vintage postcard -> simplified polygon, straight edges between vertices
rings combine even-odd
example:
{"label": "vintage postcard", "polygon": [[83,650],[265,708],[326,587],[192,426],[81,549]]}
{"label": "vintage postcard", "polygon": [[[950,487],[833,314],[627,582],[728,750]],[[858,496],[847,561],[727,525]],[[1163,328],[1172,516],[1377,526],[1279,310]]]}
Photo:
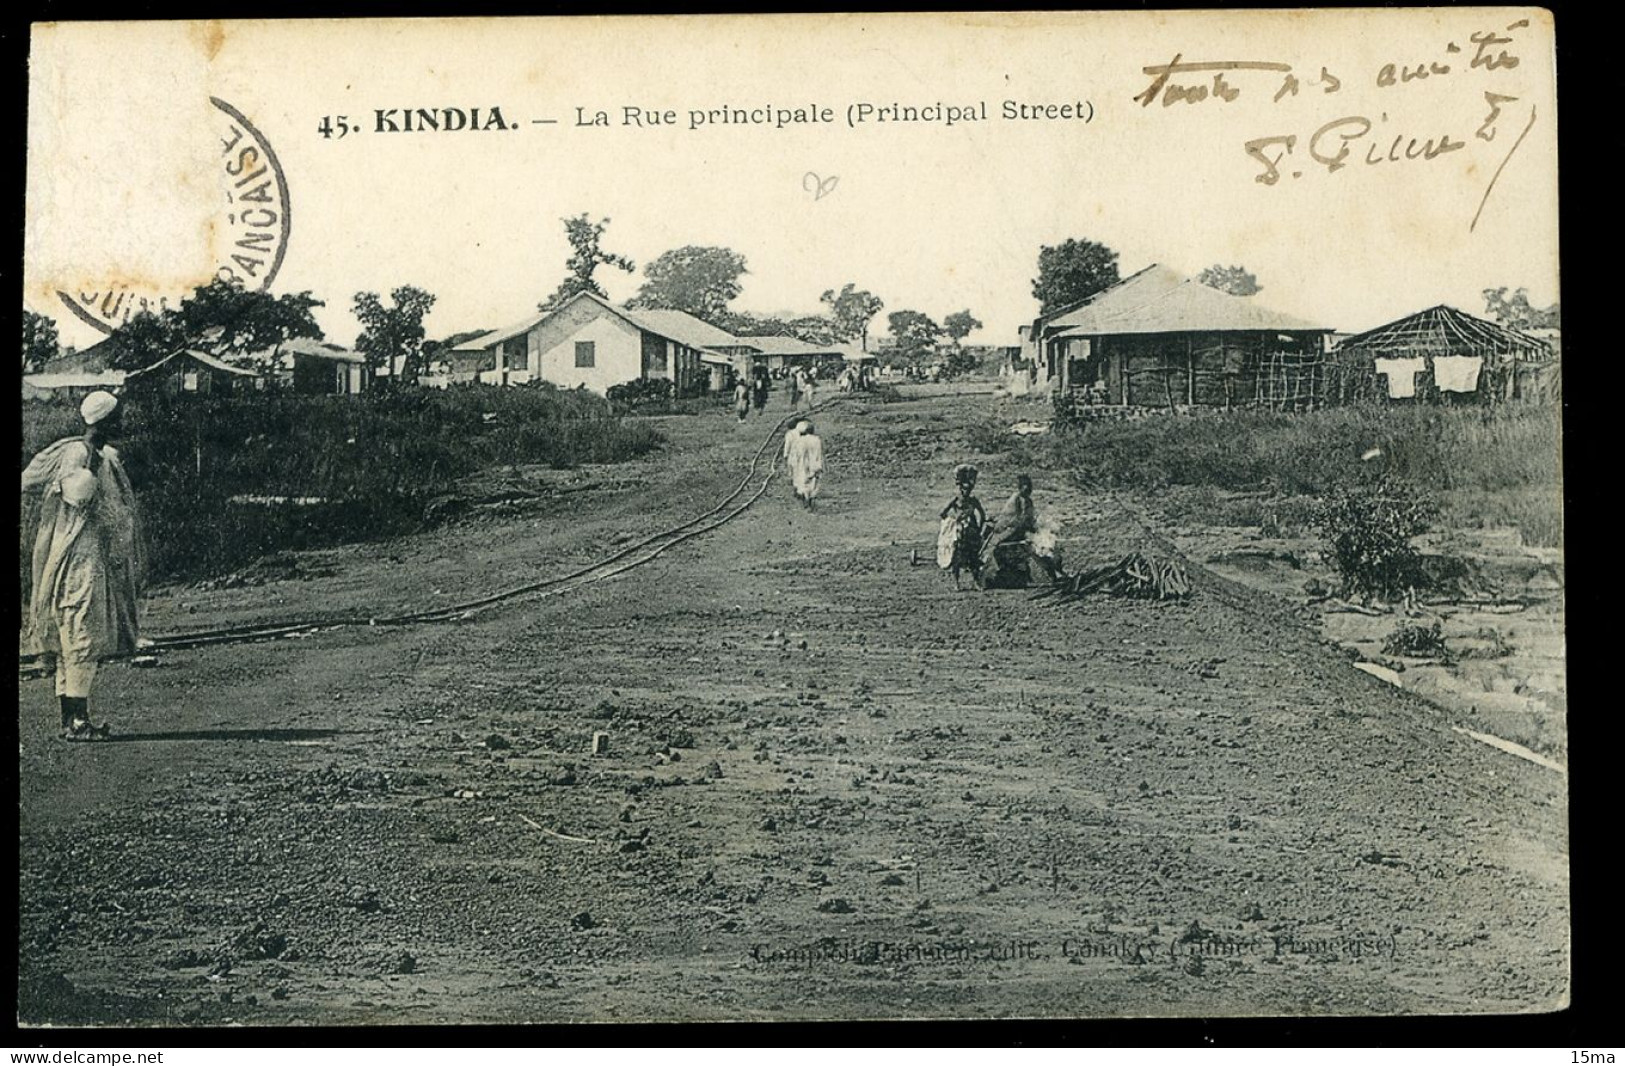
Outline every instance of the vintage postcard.
{"label": "vintage postcard", "polygon": [[31,28],[23,309],[18,1020],[29,1027],[1529,1013],[1570,1000],[1555,20],[1541,8],[58,23]]}

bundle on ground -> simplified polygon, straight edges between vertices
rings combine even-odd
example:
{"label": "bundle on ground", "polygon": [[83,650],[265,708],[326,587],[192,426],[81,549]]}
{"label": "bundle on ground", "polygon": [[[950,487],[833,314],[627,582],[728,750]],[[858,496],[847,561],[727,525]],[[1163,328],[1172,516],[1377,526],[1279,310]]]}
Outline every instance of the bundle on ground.
{"label": "bundle on ground", "polygon": [[1132,598],[1159,600],[1183,599],[1191,594],[1191,581],[1182,564],[1174,560],[1151,558],[1136,552],[1128,554],[1116,563],[1086,569],[1076,574],[1058,573],[1055,583],[1035,594],[1035,598],[1049,600],[1053,603],[1069,603],[1095,592]]}

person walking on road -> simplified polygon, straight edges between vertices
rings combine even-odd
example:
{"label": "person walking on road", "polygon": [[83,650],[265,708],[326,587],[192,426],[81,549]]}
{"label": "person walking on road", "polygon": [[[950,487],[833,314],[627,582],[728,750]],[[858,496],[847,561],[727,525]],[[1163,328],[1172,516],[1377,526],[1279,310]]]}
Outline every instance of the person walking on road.
{"label": "person walking on road", "polygon": [[766,369],[758,368],[754,381],[754,388],[753,395],[754,405],[758,415],[764,415],[769,396],[770,384]]}
{"label": "person walking on road", "polygon": [[734,403],[736,415],[740,424],[745,423],[750,409],[751,399],[751,388],[746,378],[740,376],[736,382],[734,390]]}
{"label": "person walking on road", "polygon": [[819,490],[819,482],[823,468],[823,452],[821,439],[817,436],[810,421],[803,419],[797,423],[793,435],[787,437],[785,445],[786,464],[790,472],[795,495],[808,510],[812,510]]}
{"label": "person walking on road", "polygon": [[954,476],[957,492],[940,513],[941,524],[938,541],[938,563],[940,568],[952,570],[957,590],[961,588],[961,571],[969,571],[975,583],[980,584],[982,571],[981,556],[982,531],[987,522],[985,510],[973,493],[978,474],[977,469],[968,463],[955,467]]}
{"label": "person walking on road", "polygon": [[134,653],[138,641],[137,604],[143,567],[133,491],[117,451],[109,444],[121,430],[122,408],[114,395],[100,391],[89,394],[80,406],[85,433],[58,441],[39,452],[21,475],[22,492],[40,493],[39,518],[32,559],[29,650],[54,663],[63,738],[78,741],[107,739],[108,727],[92,725],[88,703],[101,659]]}

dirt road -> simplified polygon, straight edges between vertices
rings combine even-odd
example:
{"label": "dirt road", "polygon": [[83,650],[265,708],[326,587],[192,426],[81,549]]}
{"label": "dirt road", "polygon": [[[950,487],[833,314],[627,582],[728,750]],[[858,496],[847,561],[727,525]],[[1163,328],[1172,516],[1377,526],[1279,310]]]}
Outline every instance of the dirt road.
{"label": "dirt road", "polygon": [[[453,624],[340,630],[294,639],[166,654],[153,668],[111,667],[99,695],[117,742],[74,746],[54,740],[55,711],[43,680],[21,689],[21,1010],[24,1021],[290,1024],[685,1019],[1068,1016],[1524,1011],[1561,1006],[1568,989],[1566,783],[1562,775],[1467,739],[1446,712],[1355,670],[1277,601],[1201,572],[1188,605],[1096,600],[1085,610],[1043,608],[1019,592],[960,593],[928,560],[955,462],[978,462],[983,502],[995,507],[1018,471],[965,448],[963,428],[990,400],[945,397],[890,405],[846,403],[818,418],[829,465],[818,512],[802,513],[782,481],[745,516],[620,578],[565,597],[513,603]],[[249,589],[165,589],[148,602],[151,633],[363,608],[376,612],[457,600],[558,571],[703,510],[733,486],[768,426],[719,414],[665,420],[672,446],[649,461],[546,478],[578,491],[404,540],[311,555],[301,564],[318,576]],[[1037,506],[1060,522],[1069,559],[1098,562],[1154,542],[1134,510],[1038,471]]]}

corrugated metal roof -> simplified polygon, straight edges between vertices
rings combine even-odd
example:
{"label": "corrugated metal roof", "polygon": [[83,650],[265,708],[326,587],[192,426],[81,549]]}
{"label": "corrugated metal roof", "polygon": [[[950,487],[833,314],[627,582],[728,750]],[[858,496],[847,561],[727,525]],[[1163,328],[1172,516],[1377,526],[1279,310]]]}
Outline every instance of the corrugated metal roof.
{"label": "corrugated metal roof", "polygon": [[846,356],[849,349],[839,344],[818,345],[793,336],[760,335],[740,338],[745,342],[758,349],[762,354],[781,356],[808,355],[829,355]]}
{"label": "corrugated metal roof", "polygon": [[1090,298],[1080,306],[1047,322],[1047,330],[1060,337],[1189,332],[1331,332],[1331,328],[1268,309],[1251,298],[1229,295],[1156,263]]}
{"label": "corrugated metal roof", "polygon": [[347,363],[360,364],[365,362],[365,357],[359,353],[341,346],[311,338],[294,338],[282,343],[280,352],[283,357],[298,355]]}
{"label": "corrugated metal roof", "polygon": [[255,371],[234,366],[224,362],[211,354],[193,349],[184,349],[173,353],[147,367],[132,372],[127,376],[132,378],[154,372],[171,361],[183,356],[188,357],[214,371],[245,377],[256,377]]}
{"label": "corrugated metal roof", "polygon": [[45,390],[64,388],[115,388],[122,384],[126,376],[125,371],[115,370],[92,371],[78,371],[46,372],[23,376],[23,383],[32,387]]}
{"label": "corrugated metal roof", "polygon": [[625,317],[641,328],[693,348],[713,348],[737,345],[738,339],[725,331],[681,310],[671,309],[639,309],[615,308]]}

